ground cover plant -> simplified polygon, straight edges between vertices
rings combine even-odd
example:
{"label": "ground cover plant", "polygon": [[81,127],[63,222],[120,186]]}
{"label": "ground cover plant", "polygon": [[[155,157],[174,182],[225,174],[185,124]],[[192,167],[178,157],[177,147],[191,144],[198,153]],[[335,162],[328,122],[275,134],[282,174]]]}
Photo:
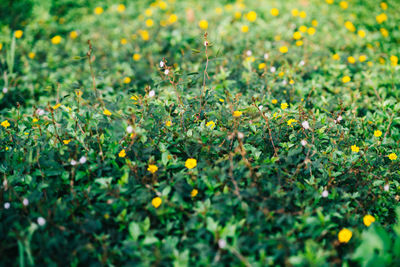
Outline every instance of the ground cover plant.
{"label": "ground cover plant", "polygon": [[393,0],[208,1],[141,1],[25,0],[21,1],[1,1],[0,6],[0,175],[0,262],[2,266],[102,266],[399,266],[400,262],[400,159],[400,85],[398,60],[400,37],[400,2]]}

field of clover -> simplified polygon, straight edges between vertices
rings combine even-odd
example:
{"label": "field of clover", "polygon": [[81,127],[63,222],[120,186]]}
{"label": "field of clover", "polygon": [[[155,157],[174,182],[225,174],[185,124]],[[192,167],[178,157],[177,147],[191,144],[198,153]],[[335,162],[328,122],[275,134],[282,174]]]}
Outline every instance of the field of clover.
{"label": "field of clover", "polygon": [[217,0],[90,1],[84,0],[2,0],[0,7],[0,266],[400,266],[400,58],[400,0]]}

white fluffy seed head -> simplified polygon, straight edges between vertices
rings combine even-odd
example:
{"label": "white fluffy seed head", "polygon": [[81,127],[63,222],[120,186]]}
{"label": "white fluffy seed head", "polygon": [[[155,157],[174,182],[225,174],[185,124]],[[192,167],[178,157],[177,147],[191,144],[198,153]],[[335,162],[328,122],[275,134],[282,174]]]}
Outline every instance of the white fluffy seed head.
{"label": "white fluffy seed head", "polygon": [[321,196],[325,198],[328,197],[329,193],[327,190],[326,190],[324,190],[321,195],[323,195]]}
{"label": "white fluffy seed head", "polygon": [[308,121],[306,121],[302,122],[302,124],[303,128],[309,130],[310,128]]}
{"label": "white fluffy seed head", "polygon": [[29,200],[26,198],[23,199],[23,204],[24,206],[28,206],[29,204]]}
{"label": "white fluffy seed head", "polygon": [[301,144],[302,146],[306,146],[307,145],[307,141],[303,139],[302,141],[301,139]]}
{"label": "white fluffy seed head", "polygon": [[155,95],[155,91],[153,90],[152,89],[149,93],[149,97],[154,97]]}
{"label": "white fluffy seed head", "polygon": [[4,208],[7,209],[11,208],[10,207],[10,203],[9,202],[5,202],[4,204]]}
{"label": "white fluffy seed head", "polygon": [[37,223],[41,226],[44,226],[46,224],[46,220],[42,217],[40,217],[37,219]]}
{"label": "white fluffy seed head", "polygon": [[86,163],[87,159],[85,156],[82,156],[79,160],[80,163],[82,164]]}

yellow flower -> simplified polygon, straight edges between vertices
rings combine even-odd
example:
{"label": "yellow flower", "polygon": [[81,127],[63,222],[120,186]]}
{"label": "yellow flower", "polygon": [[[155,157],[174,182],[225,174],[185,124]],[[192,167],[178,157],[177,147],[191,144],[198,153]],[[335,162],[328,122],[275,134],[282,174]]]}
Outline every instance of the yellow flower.
{"label": "yellow flower", "polygon": [[348,243],[350,240],[352,236],[352,232],[348,229],[346,228],[344,228],[339,232],[338,237],[339,242],[344,243]]}
{"label": "yellow flower", "polygon": [[137,101],[138,99],[139,98],[135,95],[134,95],[129,98],[132,100]]}
{"label": "yellow flower", "polygon": [[71,39],[75,39],[79,36],[78,35],[77,31],[71,31],[69,35]]}
{"label": "yellow flower", "polygon": [[293,125],[292,124],[298,121],[294,119],[290,119],[287,121],[287,125],[293,127]]}
{"label": "yellow flower", "polygon": [[302,40],[298,40],[297,42],[296,40],[296,46],[302,46],[303,45],[303,41]]}
{"label": "yellow flower", "polygon": [[398,57],[394,55],[392,55],[391,54],[390,59],[392,66],[397,66],[398,62]]}
{"label": "yellow flower", "polygon": [[8,120],[4,120],[6,121],[1,122],[1,127],[2,125],[5,129],[6,128],[10,126],[10,122],[9,124]]}
{"label": "yellow flower", "polygon": [[126,156],[126,152],[125,149],[123,149],[119,152],[118,156],[122,158],[124,158]]}
{"label": "yellow flower", "polygon": [[122,45],[126,45],[128,42],[126,38],[122,38],[120,41],[120,42]]}
{"label": "yellow flower", "polygon": [[359,61],[362,62],[366,61],[367,59],[366,55],[360,55],[359,57]]}
{"label": "yellow flower", "polygon": [[299,14],[299,17],[302,18],[306,18],[307,15],[305,11],[301,11]]}
{"label": "yellow flower", "polygon": [[259,69],[265,69],[266,65],[265,63],[260,63],[258,66]]}
{"label": "yellow flower", "polygon": [[220,15],[221,13],[222,15],[223,9],[219,7],[218,7],[215,9],[216,14]]}
{"label": "yellow flower", "polygon": [[354,64],[356,61],[356,59],[354,57],[350,56],[349,58],[348,56],[348,61],[350,64]]}
{"label": "yellow flower", "polygon": [[299,27],[299,31],[305,33],[307,31],[307,27],[303,25]]}
{"label": "yellow flower", "polygon": [[283,109],[283,110],[288,108],[289,105],[286,103],[281,103],[281,109]]}
{"label": "yellow flower", "polygon": [[299,13],[298,9],[292,9],[291,12],[292,16],[298,16]]}
{"label": "yellow flower", "polygon": [[385,28],[381,28],[380,30],[381,34],[385,37],[388,37],[389,35],[388,29],[387,31]]}
{"label": "yellow flower", "polygon": [[32,121],[32,123],[35,123],[39,121],[37,118],[33,118]]}
{"label": "yellow flower", "polygon": [[160,197],[157,197],[153,198],[151,202],[154,207],[157,208],[162,204],[162,199]]}
{"label": "yellow flower", "polygon": [[249,27],[247,25],[243,25],[241,28],[241,30],[243,33],[247,33],[249,31]]}
{"label": "yellow flower", "polygon": [[139,61],[141,59],[141,55],[136,53],[135,53],[132,58],[133,58],[134,61]]}
{"label": "yellow flower", "polygon": [[215,122],[213,121],[209,121],[208,123],[207,121],[206,127],[210,127],[208,128],[213,129],[215,126]]}
{"label": "yellow flower", "polygon": [[165,125],[168,127],[172,126],[172,122],[169,120],[165,122]]}
{"label": "yellow flower", "polygon": [[375,223],[375,218],[371,215],[368,214],[364,216],[363,219],[363,223],[364,221],[365,226],[369,227],[374,221]]}
{"label": "yellow flower", "polygon": [[387,20],[387,15],[384,13],[379,14],[377,17],[376,15],[376,20],[378,24],[380,24]]}
{"label": "yellow flower", "polygon": [[30,59],[34,59],[35,57],[35,53],[34,52],[30,52],[28,55],[28,56]]}
{"label": "yellow flower", "polygon": [[224,99],[221,98],[218,100],[222,103],[224,103]]}
{"label": "yellow flower", "polygon": [[199,27],[204,30],[208,29],[208,24],[207,20],[204,20],[204,19],[199,22]]}
{"label": "yellow flower", "polygon": [[270,12],[272,16],[278,16],[279,14],[279,10],[276,8],[272,8]]}
{"label": "yellow flower", "polygon": [[59,102],[58,104],[57,104],[52,107],[54,110],[58,109],[61,105]]}
{"label": "yellow flower", "polygon": [[356,145],[352,145],[351,148],[352,152],[358,153],[359,151],[359,147]]}
{"label": "yellow flower", "polygon": [[61,43],[62,38],[60,37],[62,36],[57,35],[55,36],[51,39],[52,44],[57,44]]}
{"label": "yellow flower", "polygon": [[130,77],[126,77],[123,79],[123,83],[128,84],[131,82],[131,78]]}
{"label": "yellow flower", "polygon": [[284,54],[288,52],[288,48],[289,47],[283,46],[279,48],[279,51]]}
{"label": "yellow flower", "polygon": [[236,19],[240,19],[241,15],[241,12],[237,11],[234,13],[235,20]]}
{"label": "yellow flower", "polygon": [[23,33],[23,31],[21,30],[17,30],[17,32],[16,30],[14,34],[15,38],[17,38],[18,39],[22,37]]}
{"label": "yellow flower", "polygon": [[147,170],[153,174],[158,170],[158,167],[157,166],[153,164],[149,164]]}
{"label": "yellow flower", "polygon": [[387,3],[383,2],[382,3],[381,1],[380,6],[383,10],[386,10],[388,7]]}
{"label": "yellow flower", "polygon": [[144,41],[148,41],[150,38],[148,31],[144,30],[143,30],[139,32],[141,36],[141,37]]}
{"label": "yellow flower", "polygon": [[145,12],[146,17],[147,16],[151,16],[153,12],[151,9],[146,9]]}
{"label": "yellow flower", "polygon": [[318,25],[318,21],[316,20],[312,20],[311,24],[313,25],[311,26],[317,27]]}
{"label": "yellow flower", "polygon": [[278,102],[278,100],[276,99],[272,99],[271,103],[273,104],[277,104]]}
{"label": "yellow flower", "polygon": [[256,12],[252,11],[251,11],[247,13],[246,16],[247,20],[251,22],[254,22],[256,20],[257,16]]}
{"label": "yellow flower", "polygon": [[341,1],[339,4],[342,9],[347,9],[348,7],[348,3],[345,1]]}
{"label": "yellow flower", "polygon": [[169,24],[173,24],[174,23],[178,20],[178,18],[176,14],[171,14],[168,19]]}
{"label": "yellow flower", "polygon": [[119,13],[123,13],[124,12],[126,8],[124,4],[119,4],[117,8],[117,10]]}
{"label": "yellow flower", "polygon": [[333,4],[334,0],[326,0],[326,3],[331,4]]}
{"label": "yellow flower", "polygon": [[367,35],[366,34],[364,30],[359,30],[358,32],[358,36],[362,38],[363,38]]}
{"label": "yellow flower", "polygon": [[354,32],[356,31],[356,29],[353,23],[349,21],[346,21],[344,25],[345,25],[345,26],[349,31]]}
{"label": "yellow flower", "polygon": [[350,82],[351,78],[349,76],[345,76],[342,78],[342,82],[345,83],[346,83]]}
{"label": "yellow flower", "polygon": [[382,134],[383,133],[379,130],[375,130],[374,132],[374,136],[376,137],[380,137]]}
{"label": "yellow flower", "polygon": [[388,158],[393,161],[397,159],[397,155],[394,153],[392,153],[388,155]]}
{"label": "yellow flower", "polygon": [[67,145],[72,141],[69,139],[67,140],[63,140],[63,142],[66,146]]}
{"label": "yellow flower", "polygon": [[311,27],[309,29],[308,27],[307,33],[310,35],[314,35],[316,31],[315,28]]}
{"label": "yellow flower", "polygon": [[2,49],[3,45],[4,44],[0,43],[0,52]]}
{"label": "yellow flower", "polygon": [[198,190],[197,189],[193,189],[190,194],[193,199],[198,193]]}
{"label": "yellow flower", "polygon": [[108,109],[104,109],[103,114],[107,116],[111,116],[112,114]]}
{"label": "yellow flower", "polygon": [[185,163],[185,167],[189,169],[192,169],[196,167],[197,165],[197,160],[193,158],[188,158]]}
{"label": "yellow flower", "polygon": [[77,97],[81,97],[83,93],[82,91],[78,89],[78,90],[75,91],[75,92],[77,96]]}
{"label": "yellow flower", "polygon": [[160,9],[165,10],[167,8],[167,4],[163,1],[160,1],[159,4]]}
{"label": "yellow flower", "polygon": [[299,31],[295,31],[297,32],[294,32],[293,37],[293,39],[298,40],[301,38],[301,33]]}
{"label": "yellow flower", "polygon": [[103,13],[104,11],[105,10],[101,7],[97,7],[94,9],[94,13],[97,15],[99,15]]}
{"label": "yellow flower", "polygon": [[233,117],[240,117],[242,114],[242,112],[240,111],[234,111],[233,113]]}
{"label": "yellow flower", "polygon": [[152,27],[154,23],[152,19],[147,19],[145,22],[146,26],[148,27]]}

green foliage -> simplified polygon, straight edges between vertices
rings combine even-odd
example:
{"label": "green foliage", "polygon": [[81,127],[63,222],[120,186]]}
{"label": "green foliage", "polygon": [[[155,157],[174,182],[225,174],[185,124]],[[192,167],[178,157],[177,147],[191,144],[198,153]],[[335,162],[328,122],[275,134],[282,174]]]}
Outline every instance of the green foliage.
{"label": "green foliage", "polygon": [[[264,1],[126,1],[124,7],[113,1],[63,1],[32,1],[24,18],[2,18],[0,60],[0,124],[0,245],[1,265],[40,266],[67,265],[76,266],[119,265],[134,266],[353,266],[398,265],[400,226],[394,221],[400,188],[400,104],[398,52],[400,3],[388,0],[387,7],[375,1],[349,1],[346,9],[337,1]],[[377,220],[368,228],[362,224],[366,214]],[[347,228],[347,240],[338,240],[338,233]],[[271,14],[272,8],[279,8],[279,16]]]}

